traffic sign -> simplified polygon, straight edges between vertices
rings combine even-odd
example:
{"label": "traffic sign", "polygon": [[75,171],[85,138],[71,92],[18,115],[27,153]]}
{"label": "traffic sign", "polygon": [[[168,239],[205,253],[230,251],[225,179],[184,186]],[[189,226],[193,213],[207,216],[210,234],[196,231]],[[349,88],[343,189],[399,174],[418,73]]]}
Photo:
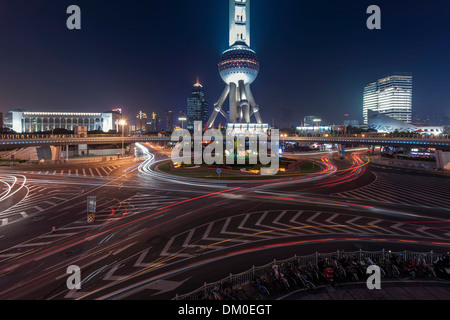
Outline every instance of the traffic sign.
{"label": "traffic sign", "polygon": [[95,214],[88,214],[87,222],[89,223],[93,223],[95,220]]}
{"label": "traffic sign", "polygon": [[95,213],[96,211],[96,196],[89,196],[87,200],[87,209],[88,213]]}
{"label": "traffic sign", "polygon": [[220,168],[215,171],[219,174],[223,173],[222,172],[222,170]]}
{"label": "traffic sign", "polygon": [[87,200],[87,213],[88,213],[87,217],[87,221],[88,223],[92,223],[95,221],[96,203],[96,197],[94,196],[89,196]]}

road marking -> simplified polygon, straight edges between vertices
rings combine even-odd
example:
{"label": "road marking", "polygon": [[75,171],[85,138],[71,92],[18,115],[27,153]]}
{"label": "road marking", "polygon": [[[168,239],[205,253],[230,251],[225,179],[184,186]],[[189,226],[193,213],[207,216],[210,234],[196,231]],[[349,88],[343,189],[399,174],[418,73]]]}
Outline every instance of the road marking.
{"label": "road marking", "polygon": [[124,251],[135,244],[137,242],[133,243],[132,243],[128,245],[113,252],[113,256],[114,256]]}
{"label": "road marking", "polygon": [[183,244],[183,247],[189,247],[189,243],[191,239],[194,234],[196,229],[191,229]]}
{"label": "road marking", "polygon": [[[244,226],[251,215],[252,214],[249,214],[245,216],[238,228],[239,229],[243,230],[247,230],[255,232],[257,234],[253,234],[249,235],[246,236],[258,237],[261,237],[267,239],[272,239],[275,237],[265,234],[264,230],[250,228],[244,227]],[[246,235],[246,234],[245,233],[241,235]]]}
{"label": "road marking", "polygon": [[116,266],[112,268],[111,269],[105,276],[102,280],[107,281],[121,281],[127,278],[129,276],[114,276],[114,274],[119,268],[119,266]]}
{"label": "road marking", "polygon": [[86,178],[86,172],[84,168],[82,170],[83,172],[83,174]]}
{"label": "road marking", "polygon": [[313,234],[317,234],[318,232],[310,229],[315,229],[319,230],[319,233],[323,233],[324,232],[323,229],[322,229],[318,227],[305,224],[297,221],[298,217],[304,213],[304,211],[300,210],[290,221],[290,223],[296,224],[304,227],[306,226],[310,227],[308,228],[302,229]]}
{"label": "road marking", "polygon": [[18,248],[23,247],[41,246],[45,246],[53,243],[51,242],[42,242],[40,243],[26,243],[15,246],[16,247]]}
{"label": "road marking", "polygon": [[[279,214],[273,222],[275,224],[283,226],[288,228],[292,228],[293,226],[294,225],[283,224],[285,223],[280,223],[279,220],[281,220],[287,212],[288,211],[284,211]],[[286,231],[296,235],[301,235],[303,234],[300,230],[294,229],[296,230],[286,230]]]}
{"label": "road marking", "polygon": [[89,170],[91,174],[92,177],[95,177],[91,168],[89,168]]}
{"label": "road marking", "polygon": [[98,169],[99,168],[95,168],[95,169],[99,175],[100,176],[102,177],[102,175]]}
{"label": "road marking", "polygon": [[6,219],[2,219],[2,223],[1,226],[4,226],[8,224],[8,218],[4,218]]}
{"label": "road marking", "polygon": [[20,212],[21,215],[23,215],[21,216],[25,218],[28,217],[27,213],[25,212]]}
{"label": "road marking", "polygon": [[63,237],[67,237],[72,236],[78,234],[76,233],[67,233],[65,234],[50,234],[43,236],[39,237],[42,238],[52,238]]}
{"label": "road marking", "polygon": [[[286,236],[286,233],[289,232],[293,232],[290,230],[283,230],[283,229],[267,225],[263,225],[262,222],[266,217],[269,213],[269,211],[265,211],[258,221],[257,221],[255,225],[260,227],[264,227],[268,228],[271,232],[269,233],[282,236]],[[282,232],[275,232],[272,230],[279,230]]]}
{"label": "road marking", "polygon": [[161,256],[174,257],[185,257],[189,258],[194,257],[194,256],[190,254],[176,253],[168,253],[168,251],[176,237],[177,236],[173,236],[168,242],[160,254]]}
{"label": "road marking", "polygon": [[101,169],[106,173],[104,174],[108,175],[108,173],[103,167]]}
{"label": "road marking", "polygon": [[403,229],[400,229],[400,227],[406,225],[403,223],[398,223],[390,227],[398,230],[399,230],[399,231],[407,233],[414,236],[416,236],[418,235],[411,232],[407,231]]}

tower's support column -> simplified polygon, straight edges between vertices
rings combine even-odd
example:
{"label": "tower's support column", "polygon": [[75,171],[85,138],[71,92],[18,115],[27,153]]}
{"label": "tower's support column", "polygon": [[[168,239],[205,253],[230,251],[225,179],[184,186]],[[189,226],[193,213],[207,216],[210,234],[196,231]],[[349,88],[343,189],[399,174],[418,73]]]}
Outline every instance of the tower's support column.
{"label": "tower's support column", "polygon": [[224,90],[222,94],[214,108],[214,110],[207,124],[207,128],[212,128],[213,125],[219,113],[223,114],[228,120],[229,120],[228,116],[223,112],[222,108],[225,101],[230,92],[230,87],[231,86],[227,85]]}
{"label": "tower's support column", "polygon": [[442,170],[450,170],[450,152],[445,152],[440,150],[436,150],[436,159],[437,169]]}
{"label": "tower's support column", "polygon": [[229,109],[230,113],[230,122],[233,123],[237,123],[238,117],[238,111],[237,92],[237,87],[235,83],[230,83],[230,93],[229,97],[230,107]]}
{"label": "tower's support column", "polygon": [[258,124],[262,124],[263,122],[261,116],[259,112],[259,108],[255,101],[255,100],[251,91],[250,86],[251,85],[247,84],[245,86],[246,95],[251,106],[252,110],[252,115],[255,115],[256,120]]}
{"label": "tower's support column", "polygon": [[250,105],[247,99],[245,85],[243,80],[239,81],[239,87],[240,103],[241,111],[242,113],[241,118],[244,123],[250,123]]}

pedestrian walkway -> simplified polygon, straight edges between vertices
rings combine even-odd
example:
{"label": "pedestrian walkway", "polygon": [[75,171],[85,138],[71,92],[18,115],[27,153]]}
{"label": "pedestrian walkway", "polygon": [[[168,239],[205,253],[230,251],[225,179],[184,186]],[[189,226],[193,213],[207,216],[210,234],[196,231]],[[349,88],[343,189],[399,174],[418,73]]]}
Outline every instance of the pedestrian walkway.
{"label": "pedestrian walkway", "polygon": [[306,290],[301,290],[285,295],[276,298],[276,300],[450,300],[450,282],[440,281],[410,281],[407,280],[403,281],[382,282],[380,290],[368,290],[366,283],[360,283],[336,285],[333,287],[329,286],[319,287],[313,292]]}

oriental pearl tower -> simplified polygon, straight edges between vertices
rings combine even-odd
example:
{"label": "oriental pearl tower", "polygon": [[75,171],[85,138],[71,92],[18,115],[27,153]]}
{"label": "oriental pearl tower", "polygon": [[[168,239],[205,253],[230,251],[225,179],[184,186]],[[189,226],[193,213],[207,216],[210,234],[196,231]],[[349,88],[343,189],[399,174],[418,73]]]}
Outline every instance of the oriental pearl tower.
{"label": "oriental pearl tower", "polygon": [[[225,88],[217,103],[214,106],[214,110],[207,124],[207,128],[212,128],[217,117],[220,114],[226,118],[230,124],[250,124],[252,116],[254,116],[257,124],[262,124],[262,120],[259,112],[259,108],[256,103],[251,91],[250,86],[256,79],[260,68],[259,60],[256,54],[250,47],[250,0],[229,0],[230,12],[230,48],[223,53],[218,65],[220,76],[226,84]],[[227,97],[229,98],[229,115],[222,108]]]}

